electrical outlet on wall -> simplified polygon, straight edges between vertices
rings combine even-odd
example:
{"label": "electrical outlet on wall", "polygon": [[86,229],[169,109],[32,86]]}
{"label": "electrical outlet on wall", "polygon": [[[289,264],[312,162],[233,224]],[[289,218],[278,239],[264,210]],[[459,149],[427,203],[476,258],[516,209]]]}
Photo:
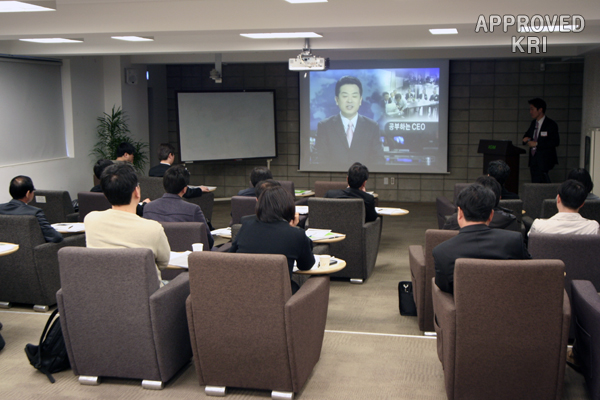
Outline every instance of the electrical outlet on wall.
{"label": "electrical outlet on wall", "polygon": [[395,179],[396,178],[392,177],[390,179],[390,184],[393,185],[395,184]]}
{"label": "electrical outlet on wall", "polygon": [[383,181],[384,185],[388,185],[388,178],[386,177],[384,177]]}

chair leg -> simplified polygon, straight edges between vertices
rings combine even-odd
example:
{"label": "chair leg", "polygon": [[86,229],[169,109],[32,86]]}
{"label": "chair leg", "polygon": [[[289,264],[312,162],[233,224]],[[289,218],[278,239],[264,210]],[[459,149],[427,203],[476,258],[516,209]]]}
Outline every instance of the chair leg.
{"label": "chair leg", "polygon": [[78,379],[80,384],[83,385],[89,385],[96,386],[100,384],[100,378],[97,376],[79,376]]}
{"label": "chair leg", "polygon": [[353,284],[363,284],[363,279],[353,278],[351,278],[350,281]]}
{"label": "chair leg", "polygon": [[272,400],[293,400],[294,398],[294,393],[292,392],[272,391],[271,396]]}
{"label": "chair leg", "polygon": [[34,305],[33,310],[37,312],[48,312],[49,310],[49,306],[47,305]]}
{"label": "chair leg", "polygon": [[208,384],[205,388],[205,394],[208,396],[224,397],[226,393],[226,387],[224,386],[208,386]]}
{"label": "chair leg", "polygon": [[142,386],[144,389],[155,390],[162,390],[164,386],[163,382],[162,381],[148,380],[142,380]]}
{"label": "chair leg", "polygon": [[12,307],[12,303],[8,302],[0,302],[0,308],[2,308],[7,309]]}

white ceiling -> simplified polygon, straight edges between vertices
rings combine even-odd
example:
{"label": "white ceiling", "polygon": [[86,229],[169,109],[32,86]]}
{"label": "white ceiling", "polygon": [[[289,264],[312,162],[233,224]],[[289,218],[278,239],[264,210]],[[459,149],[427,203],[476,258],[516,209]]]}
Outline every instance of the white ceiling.
{"label": "white ceiling", "polygon": [[[214,53],[223,53],[223,62],[264,61],[283,61],[298,54],[304,43],[303,39],[258,40],[241,37],[239,33],[314,31],[324,36],[310,41],[313,53],[335,59],[382,58],[476,58],[528,56],[511,52],[511,36],[522,36],[512,26],[506,34],[497,29],[494,33],[474,33],[478,15],[557,14],[580,15],[585,18],[585,30],[580,33],[547,33],[548,53],[533,56],[580,56],[600,49],[600,2],[596,0],[508,0],[501,1],[476,0],[331,0],[327,3],[305,4],[291,4],[281,0],[57,0],[57,11],[51,12],[0,14],[0,54],[48,56],[87,55],[131,55],[134,62],[146,63],[179,62],[205,62],[214,60]],[[40,44],[18,41],[18,38],[55,37],[84,38],[84,44]],[[114,35],[154,36],[155,42],[131,43],[110,39]],[[435,36],[430,34],[428,28],[458,28],[459,35]]]}

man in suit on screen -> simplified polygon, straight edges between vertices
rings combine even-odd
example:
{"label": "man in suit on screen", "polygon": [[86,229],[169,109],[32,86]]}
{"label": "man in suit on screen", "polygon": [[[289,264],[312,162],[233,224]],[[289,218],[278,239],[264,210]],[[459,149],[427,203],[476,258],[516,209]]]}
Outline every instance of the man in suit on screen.
{"label": "man in suit on screen", "polygon": [[560,144],[558,128],[556,122],[545,116],[546,106],[545,101],[539,98],[528,100],[530,107],[529,113],[533,119],[529,128],[523,138],[523,143],[529,147],[529,164],[532,183],[551,183],[548,173],[558,162],[556,148]]}
{"label": "man in suit on screen", "polygon": [[363,88],[360,80],[352,76],[344,76],[337,81],[335,89],[335,101],[341,112],[318,123],[315,147],[320,165],[325,165],[335,170],[340,169],[350,161],[357,160],[364,164],[372,165],[384,163],[383,147],[380,138],[379,125],[373,120],[358,114],[362,101]]}

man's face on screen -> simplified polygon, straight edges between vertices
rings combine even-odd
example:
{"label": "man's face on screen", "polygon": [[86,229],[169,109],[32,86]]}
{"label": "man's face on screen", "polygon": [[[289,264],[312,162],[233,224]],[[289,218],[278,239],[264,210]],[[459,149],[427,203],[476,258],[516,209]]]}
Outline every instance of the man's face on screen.
{"label": "man's face on screen", "polygon": [[345,84],[340,87],[339,95],[335,97],[336,103],[340,109],[341,113],[345,118],[352,119],[357,114],[362,101],[362,97],[358,86],[354,84]]}

